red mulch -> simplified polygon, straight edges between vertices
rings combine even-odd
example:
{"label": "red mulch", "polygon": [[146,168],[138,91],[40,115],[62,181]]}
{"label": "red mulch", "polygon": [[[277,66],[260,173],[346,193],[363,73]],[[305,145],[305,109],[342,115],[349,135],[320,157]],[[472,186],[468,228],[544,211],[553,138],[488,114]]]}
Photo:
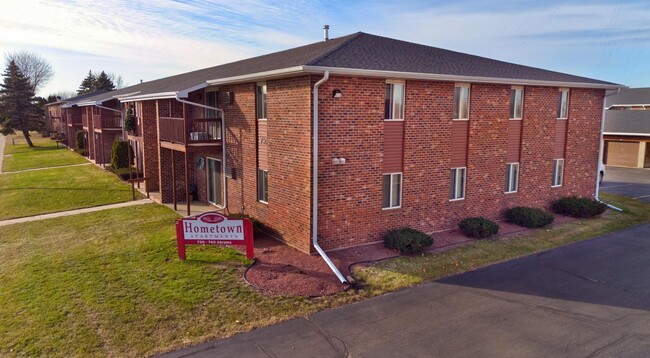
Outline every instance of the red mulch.
{"label": "red mulch", "polygon": [[[349,289],[350,285],[341,283],[326,263],[318,254],[309,255],[290,247],[262,234],[256,234],[255,241],[255,251],[256,261],[253,266],[248,269],[244,276],[247,281],[263,293],[278,295],[304,296],[313,297],[331,295]],[[354,264],[366,262],[372,262],[398,256],[398,252],[384,248],[383,243],[379,242],[371,244],[333,251],[327,253],[336,266],[346,278],[351,275],[350,268]],[[467,238],[457,229],[434,233],[434,245],[427,251],[431,252],[442,251],[470,243],[474,240]],[[500,221],[499,238],[522,236],[526,235],[530,230]],[[575,219],[557,215],[553,226],[564,224]]]}

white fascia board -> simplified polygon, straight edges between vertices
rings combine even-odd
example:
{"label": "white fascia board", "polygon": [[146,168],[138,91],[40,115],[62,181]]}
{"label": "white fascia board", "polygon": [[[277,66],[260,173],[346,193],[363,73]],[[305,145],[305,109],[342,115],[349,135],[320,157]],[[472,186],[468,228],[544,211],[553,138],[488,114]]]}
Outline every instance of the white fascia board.
{"label": "white fascia board", "polygon": [[120,100],[122,98],[128,97],[141,93],[141,91],[137,91],[135,92],[123,94],[112,96],[112,98]]}
{"label": "white fascia board", "polygon": [[650,107],[650,104],[613,104],[606,108],[607,110],[617,107]]}
{"label": "white fascia board", "polygon": [[603,132],[604,135],[610,135],[629,136],[639,136],[650,137],[650,133],[634,133],[616,132]]}
{"label": "white fascia board", "polygon": [[176,98],[176,92],[162,92],[160,93],[155,93],[139,95],[120,98],[120,102],[129,102],[160,99],[165,99]]}
{"label": "white fascia board", "polygon": [[406,79],[427,80],[451,82],[485,83],[498,84],[540,86],[579,88],[611,89],[627,88],[626,86],[618,85],[588,83],[572,82],[550,81],[522,79],[467,76],[439,74],[392,71],[372,70],[348,68],[313,66],[303,66],[304,72],[311,73],[321,73],[328,70],[331,75],[361,76]]}
{"label": "white fascia board", "polygon": [[179,97],[184,98],[188,97],[189,93],[194,91],[202,89],[207,87],[210,85],[206,82],[196,85],[191,87],[187,89],[183,90],[177,92]]}
{"label": "white fascia board", "polygon": [[268,79],[276,78],[305,73],[305,66],[296,66],[287,68],[268,71],[254,73],[245,75],[214,79],[206,81],[207,85],[217,85],[234,83],[249,82],[255,82]]}

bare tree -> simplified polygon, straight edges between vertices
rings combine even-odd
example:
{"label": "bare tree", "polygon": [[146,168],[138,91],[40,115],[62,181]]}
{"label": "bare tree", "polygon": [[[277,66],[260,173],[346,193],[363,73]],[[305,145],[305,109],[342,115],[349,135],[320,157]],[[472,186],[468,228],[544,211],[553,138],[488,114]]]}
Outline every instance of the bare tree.
{"label": "bare tree", "polygon": [[121,89],[129,85],[127,84],[125,84],[121,75],[116,75],[113,73],[108,73],[108,77],[113,83],[115,85],[115,89]]}
{"label": "bare tree", "polygon": [[58,91],[54,93],[51,94],[51,96],[56,96],[54,97],[59,98],[62,100],[70,98],[77,96],[76,92],[67,90],[61,90],[63,91]]}
{"label": "bare tree", "polygon": [[35,93],[49,82],[54,74],[51,64],[43,57],[35,53],[27,51],[15,51],[4,54],[7,65],[12,61],[14,61],[24,75],[28,78],[32,88],[32,91]]}

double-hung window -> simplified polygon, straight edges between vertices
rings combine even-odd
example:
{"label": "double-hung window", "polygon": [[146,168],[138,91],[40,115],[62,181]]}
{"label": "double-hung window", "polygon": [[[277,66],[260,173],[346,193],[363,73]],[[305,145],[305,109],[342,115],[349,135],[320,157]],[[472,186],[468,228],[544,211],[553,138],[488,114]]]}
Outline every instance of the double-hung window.
{"label": "double-hung window", "polygon": [[461,200],[465,198],[466,169],[464,166],[459,168],[451,168],[450,185],[450,200]]}
{"label": "double-hung window", "polygon": [[509,118],[515,120],[522,119],[523,111],[523,94],[524,90],[523,87],[512,87],[511,92],[510,109],[510,113]]}
{"label": "double-hung window", "polygon": [[264,83],[259,83],[257,86],[256,100],[257,120],[267,120],[267,85]]}
{"label": "double-hung window", "polygon": [[469,104],[470,88],[469,84],[456,84],[454,88],[454,108],[453,119],[458,120],[467,120],[469,117]]}
{"label": "double-hung window", "polygon": [[265,203],[268,203],[268,171],[260,169],[258,169],[258,200]]}
{"label": "double-hung window", "polygon": [[404,120],[405,86],[403,82],[391,81],[386,83],[385,98],[385,120]]}
{"label": "double-hung window", "polygon": [[512,193],[517,192],[518,188],[519,163],[506,163],[506,188],[505,193]]}
{"label": "double-hung window", "polygon": [[[214,139],[221,140],[221,121],[217,119],[218,115],[217,111],[213,109],[205,108],[205,114],[204,112],[205,119],[209,119],[212,121],[206,121],[205,124],[207,134],[209,139],[213,140]],[[211,107],[218,107],[218,91],[209,91],[205,93],[205,105]]]}
{"label": "double-hung window", "polygon": [[382,200],[382,208],[384,209],[399,208],[401,205],[401,201],[402,173],[392,173],[383,175]]}
{"label": "double-hung window", "polygon": [[559,94],[558,105],[558,109],[557,111],[558,115],[558,119],[564,119],[568,118],[568,108],[569,94],[569,90],[567,89],[560,89]]}
{"label": "double-hung window", "polygon": [[552,187],[557,187],[562,186],[563,182],[563,181],[564,159],[554,159],[553,164],[553,168]]}

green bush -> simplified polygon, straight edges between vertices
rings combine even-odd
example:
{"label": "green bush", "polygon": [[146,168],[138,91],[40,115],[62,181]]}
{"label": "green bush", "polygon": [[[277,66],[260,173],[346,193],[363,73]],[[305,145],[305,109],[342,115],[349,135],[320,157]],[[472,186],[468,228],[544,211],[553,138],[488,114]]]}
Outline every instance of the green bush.
{"label": "green bush", "polygon": [[128,132],[132,133],[135,131],[136,127],[136,123],[133,109],[129,108],[128,110],[127,108],[126,114],[124,120],[124,129]]}
{"label": "green bush", "polygon": [[258,231],[261,229],[262,223],[257,219],[247,214],[241,213],[242,212],[238,213],[230,213],[226,215],[228,218],[237,219],[245,218],[250,220],[252,224],[254,231]]}
{"label": "green bush", "polygon": [[558,214],[581,218],[589,218],[600,215],[606,210],[607,206],[604,204],[592,199],[576,197],[577,196],[569,196],[558,199],[551,204],[551,209]]}
{"label": "green bush", "polygon": [[425,248],[433,245],[433,241],[432,237],[414,229],[408,228],[402,228],[389,231],[384,235],[384,246],[391,249],[398,250],[403,254],[415,254],[423,252]]}
{"label": "green bush", "polygon": [[79,149],[85,149],[84,131],[82,130],[80,130],[76,132],[75,136],[75,140],[76,148]]}
{"label": "green bush", "polygon": [[87,156],[87,150],[85,149],[80,149],[76,148],[78,149],[73,150],[77,153],[82,156]]}
{"label": "green bush", "polygon": [[525,207],[516,207],[506,210],[505,215],[508,222],[521,226],[529,228],[538,228],[546,226],[552,223],[554,219],[553,215],[543,210],[535,208]]}
{"label": "green bush", "polygon": [[499,227],[496,223],[488,219],[481,217],[471,217],[462,220],[458,225],[460,229],[466,236],[481,239],[490,237],[498,233]]}
{"label": "green bush", "polygon": [[111,153],[111,168],[115,169],[122,168],[128,168],[129,164],[132,163],[133,158],[133,154],[131,152],[131,158],[128,158],[129,151],[128,142],[118,139],[113,142]]}
{"label": "green bush", "polygon": [[[129,171],[129,167],[123,168],[119,168],[115,169],[111,167],[107,169],[119,177],[124,181],[126,181],[130,179]],[[138,176],[135,169],[136,168],[132,168],[131,175],[132,178],[137,178]],[[143,173],[139,173],[139,177],[143,177]]]}

